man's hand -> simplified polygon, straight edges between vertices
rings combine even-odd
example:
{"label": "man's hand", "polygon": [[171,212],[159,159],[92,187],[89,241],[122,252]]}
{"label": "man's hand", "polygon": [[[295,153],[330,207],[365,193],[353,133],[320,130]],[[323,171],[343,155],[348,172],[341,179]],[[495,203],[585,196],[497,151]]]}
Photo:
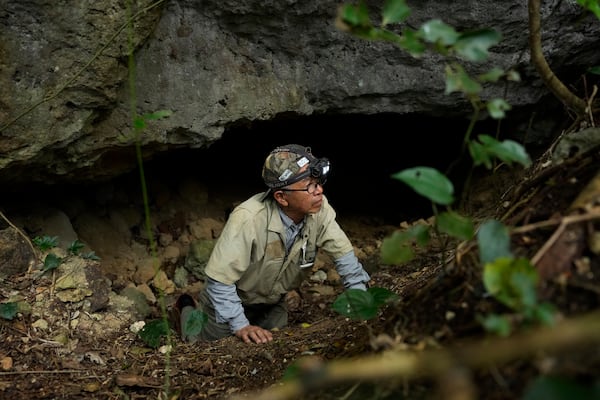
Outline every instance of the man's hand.
{"label": "man's hand", "polygon": [[246,343],[266,343],[272,341],[273,337],[271,331],[262,328],[258,326],[248,325],[235,332],[235,335],[241,339]]}

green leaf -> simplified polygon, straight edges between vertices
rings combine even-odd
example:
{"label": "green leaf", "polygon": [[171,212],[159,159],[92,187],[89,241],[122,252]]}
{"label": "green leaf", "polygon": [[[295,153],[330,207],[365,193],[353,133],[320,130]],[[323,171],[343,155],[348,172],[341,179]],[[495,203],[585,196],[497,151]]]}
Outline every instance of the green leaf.
{"label": "green leaf", "polygon": [[382,26],[392,23],[396,23],[404,21],[410,14],[411,10],[407,5],[405,0],[386,0],[383,7],[382,14]]}
{"label": "green leaf", "polygon": [[495,260],[496,261],[486,263],[484,267],[483,278],[484,285],[486,289],[492,296],[505,305],[518,312],[531,310],[537,304],[537,297],[536,288],[538,280],[538,275],[537,271],[526,258],[515,259],[506,257],[502,257]]}
{"label": "green leaf", "polygon": [[0,317],[1,317],[8,320],[12,320],[16,315],[18,311],[18,304],[15,302],[10,302],[6,303],[0,303]]}
{"label": "green leaf", "polygon": [[517,162],[527,168],[531,164],[531,160],[524,147],[520,144],[511,140],[505,140],[501,142],[488,135],[479,135],[478,139],[483,146],[483,150],[489,154],[496,157],[510,165],[514,162]]}
{"label": "green leaf", "polygon": [[430,234],[430,227],[424,224],[415,224],[409,228],[407,232],[410,237],[415,239],[416,243],[420,246],[425,246],[429,243],[430,237],[429,232]]}
{"label": "green leaf", "polygon": [[569,378],[554,376],[538,376],[527,388],[522,400],[587,400],[600,398],[600,389],[597,387],[583,385]]}
{"label": "green leaf", "polygon": [[144,116],[139,116],[135,118],[133,122],[134,128],[136,130],[142,130],[146,127],[146,123],[143,117]]}
{"label": "green leaf", "polygon": [[91,252],[84,254],[81,255],[81,257],[85,259],[96,260],[96,261],[100,260],[100,257],[97,256],[94,251],[91,251]]}
{"label": "green leaf", "polygon": [[589,73],[600,75],[600,66],[593,66],[595,67],[590,67],[588,70]]}
{"label": "green leaf", "polygon": [[577,0],[578,3],[583,7],[594,13],[599,20],[600,18],[600,2],[597,0]]}
{"label": "green leaf", "polygon": [[403,33],[398,44],[400,47],[408,52],[414,57],[418,57],[422,55],[425,51],[426,47],[421,41],[418,33],[411,29],[407,28],[403,30]]}
{"label": "green leaf", "polygon": [[369,292],[358,289],[347,289],[335,300],[332,306],[333,309],[340,314],[354,320],[368,320],[375,317],[378,311],[378,308],[373,297]]}
{"label": "green leaf", "polygon": [[556,313],[557,313],[556,309],[552,304],[548,303],[542,303],[537,305],[533,311],[533,317],[538,321],[545,325],[549,325],[549,326],[553,325],[556,321]]}
{"label": "green leaf", "polygon": [[379,287],[372,287],[367,289],[367,292],[372,296],[374,303],[376,307],[380,307],[386,303],[391,300],[397,299],[399,297],[395,293],[387,289]]}
{"label": "green leaf", "polygon": [[512,328],[509,319],[505,316],[495,314],[491,314],[484,317],[478,315],[477,319],[482,325],[486,331],[496,334],[500,336],[505,337],[509,336],[512,330]]}
{"label": "green leaf", "polygon": [[299,378],[301,374],[302,370],[299,364],[298,360],[294,361],[286,368],[282,377],[282,379],[284,382],[293,380]]}
{"label": "green leaf", "polygon": [[391,237],[387,237],[382,241],[381,250],[382,263],[393,265],[401,265],[406,263],[414,258],[414,253],[412,249],[412,239],[404,232],[394,232]]}
{"label": "green leaf", "polygon": [[488,220],[482,224],[477,233],[477,238],[480,255],[480,260],[482,264],[492,262],[498,258],[505,257],[512,257],[512,253],[510,249],[510,238],[508,230],[501,222],[494,220]]}
{"label": "green leaf", "polygon": [[401,265],[413,259],[414,255],[412,248],[413,243],[416,242],[419,246],[423,246],[427,245],[430,239],[429,232],[430,228],[423,224],[417,224],[404,231],[397,231],[393,233],[391,237],[388,237],[383,240],[381,248],[381,253],[382,261],[387,264],[397,265]]}
{"label": "green leaf", "polygon": [[487,102],[486,106],[488,111],[490,115],[493,119],[501,119],[505,117],[505,111],[511,110],[511,106],[503,99],[493,99]]}
{"label": "green leaf", "polygon": [[491,154],[487,151],[486,147],[480,143],[474,140],[468,142],[468,146],[469,152],[473,160],[474,166],[483,165],[488,169],[491,169],[493,167]]}
{"label": "green leaf", "polygon": [[492,29],[483,29],[462,34],[455,44],[454,48],[457,54],[465,60],[478,62],[487,59],[489,48],[499,43],[502,37],[500,33]]}
{"label": "green leaf", "polygon": [[494,67],[489,71],[487,73],[483,74],[478,77],[479,81],[484,82],[496,82],[504,75],[504,71],[498,67]]}
{"label": "green leaf", "polygon": [[438,228],[443,232],[453,237],[463,240],[470,240],[474,235],[475,231],[472,220],[457,213],[452,211],[442,212],[437,216],[436,221]]}
{"label": "green leaf", "polygon": [[400,180],[409,186],[418,193],[423,196],[438,204],[447,205],[451,204],[454,200],[453,194],[454,188],[450,180],[444,175],[435,169],[430,167],[413,167],[415,168],[406,169],[392,175],[392,178]]}
{"label": "green leaf", "polygon": [[420,31],[425,41],[432,43],[438,43],[444,46],[449,46],[455,44],[460,35],[456,32],[452,26],[446,24],[440,20],[436,19],[428,21],[421,26]]}
{"label": "green leaf", "polygon": [[163,319],[158,319],[145,324],[144,328],[138,332],[139,337],[150,347],[155,348],[159,347],[160,343],[162,337],[168,334],[169,327],[167,321]]}
{"label": "green leaf", "polygon": [[62,262],[62,259],[54,254],[50,253],[45,258],[44,263],[43,272],[46,272],[58,268]]}
{"label": "green leaf", "polygon": [[537,284],[539,279],[537,271],[531,264],[528,259],[521,258],[512,262],[512,268],[510,271],[510,295],[516,302],[516,310],[520,311],[525,310],[533,310],[537,305]]}
{"label": "green leaf", "polygon": [[40,250],[45,251],[58,246],[58,237],[56,236],[44,236],[42,237],[36,236],[32,241]]}
{"label": "green leaf", "polygon": [[83,243],[78,240],[75,240],[70,244],[68,248],[68,252],[73,255],[78,255],[79,253],[85,246]]}
{"label": "green leaf", "polygon": [[207,314],[197,309],[193,309],[188,315],[187,313],[187,318],[184,322],[182,328],[182,336],[186,337],[197,336],[202,330],[206,324],[208,320]]}
{"label": "green leaf", "polygon": [[462,66],[458,65],[450,66],[452,65],[447,65],[445,70],[446,74],[446,86],[445,93],[448,94],[458,91],[467,94],[479,94],[482,90],[482,86],[476,81],[469,77],[467,73],[464,70]]}
{"label": "green leaf", "polygon": [[369,17],[369,13],[367,8],[365,4],[361,1],[358,6],[351,5],[347,4],[342,6],[341,11],[341,17],[344,22],[348,24],[352,27],[371,27],[372,25]]}

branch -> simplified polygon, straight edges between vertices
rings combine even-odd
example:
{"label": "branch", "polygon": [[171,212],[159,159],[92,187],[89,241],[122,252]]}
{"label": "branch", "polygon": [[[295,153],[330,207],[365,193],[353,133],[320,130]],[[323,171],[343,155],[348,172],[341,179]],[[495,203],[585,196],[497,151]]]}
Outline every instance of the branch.
{"label": "branch", "polygon": [[569,108],[576,112],[579,117],[585,115],[587,106],[586,102],[571,92],[555,75],[548,64],[542,52],[541,39],[540,6],[541,0],[528,0],[529,24],[529,42],[531,57],[531,61],[540,75],[543,81],[553,94]]}
{"label": "branch", "polygon": [[0,211],[0,218],[1,218],[20,235],[24,239],[31,249],[32,251],[33,256],[37,259],[39,259],[39,256],[35,248],[27,235],[24,233],[16,226]]}

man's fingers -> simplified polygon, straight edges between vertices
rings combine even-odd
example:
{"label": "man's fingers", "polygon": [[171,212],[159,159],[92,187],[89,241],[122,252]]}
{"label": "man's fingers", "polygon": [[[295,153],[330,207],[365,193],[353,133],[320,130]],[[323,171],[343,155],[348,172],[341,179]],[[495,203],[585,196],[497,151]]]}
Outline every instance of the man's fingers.
{"label": "man's fingers", "polygon": [[249,330],[242,335],[244,342],[249,343],[253,342],[258,343],[265,343],[272,340],[272,335],[270,331],[261,328],[255,327]]}
{"label": "man's fingers", "polygon": [[255,326],[250,326],[243,328],[237,332],[237,336],[241,338],[245,343],[264,343],[272,341],[273,337],[271,331]]}

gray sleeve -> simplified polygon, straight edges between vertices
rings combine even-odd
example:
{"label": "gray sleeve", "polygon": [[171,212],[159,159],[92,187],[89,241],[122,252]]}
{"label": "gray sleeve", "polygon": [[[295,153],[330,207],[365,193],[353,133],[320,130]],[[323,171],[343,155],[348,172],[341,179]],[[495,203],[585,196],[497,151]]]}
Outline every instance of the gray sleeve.
{"label": "gray sleeve", "polygon": [[209,278],[208,277],[206,289],[209,296],[215,309],[216,323],[228,323],[232,333],[248,325],[249,322],[244,313],[244,310],[235,285],[227,285]]}
{"label": "gray sleeve", "polygon": [[366,290],[366,285],[370,278],[370,277],[361,264],[353,251],[350,251],[339,258],[335,260],[336,269],[340,276],[346,289],[359,289]]}

